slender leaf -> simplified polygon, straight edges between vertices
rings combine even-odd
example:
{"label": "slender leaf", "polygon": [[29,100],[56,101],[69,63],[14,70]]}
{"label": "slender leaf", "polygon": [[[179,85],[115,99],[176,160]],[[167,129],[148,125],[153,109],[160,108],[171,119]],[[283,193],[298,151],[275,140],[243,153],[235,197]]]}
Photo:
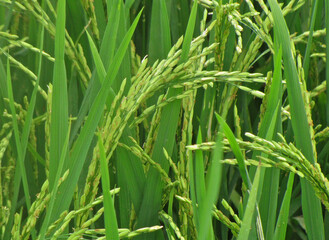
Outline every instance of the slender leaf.
{"label": "slender leaf", "polygon": [[294,177],[294,173],[290,173],[286,191],[284,197],[279,214],[275,231],[273,239],[276,240],[286,239],[286,231],[288,223],[289,212],[291,196],[293,185]]}
{"label": "slender leaf", "polygon": [[[50,130],[49,177],[49,185],[51,191],[55,184],[55,178],[57,174],[60,156],[63,148],[63,144],[68,130],[68,105],[67,84],[65,64],[64,58],[65,44],[66,1],[58,1],[57,12],[56,30],[55,43],[55,58],[56,60],[54,65],[53,80],[53,86],[52,107]],[[64,169],[66,170],[68,166],[68,161],[65,161]]]}
{"label": "slender leaf", "polygon": [[[41,237],[39,238],[43,239],[45,236],[46,230],[48,229],[50,221],[51,213],[52,213],[56,197],[56,195],[58,188],[58,184],[56,184],[52,190],[51,193],[50,201],[48,205],[46,216],[41,228],[40,233],[39,233]],[[68,131],[67,135],[63,144],[63,148],[61,154],[61,156],[59,160],[58,170],[55,177],[55,183],[58,183],[60,179],[62,171],[63,171],[64,167],[64,165],[67,153],[69,140],[70,132],[71,131]],[[70,127],[69,125],[69,129],[70,130],[71,125]]]}
{"label": "slender leaf", "polygon": [[304,60],[303,65],[305,81],[306,81],[308,88],[310,88],[310,81],[308,77],[310,60],[310,54],[312,46],[313,40],[314,25],[315,25],[316,18],[318,7],[318,0],[315,0],[312,5],[313,5],[312,14],[310,25],[308,40],[304,56]]}
{"label": "slender leaf", "polygon": [[171,47],[171,36],[170,32],[169,19],[166,5],[164,0],[154,0],[152,3],[152,7],[151,24],[150,28],[149,49],[149,61],[151,65],[158,59],[162,59],[166,57]]}
{"label": "slender leaf", "polygon": [[103,198],[104,208],[104,215],[105,227],[106,239],[109,240],[118,240],[119,238],[118,228],[115,211],[113,202],[112,197],[110,193],[110,178],[108,168],[104,146],[102,142],[101,136],[99,132],[98,139],[98,145],[100,153],[101,171],[102,181],[102,185],[104,200]]}
{"label": "slender leaf", "polygon": [[[163,149],[164,147],[170,156],[172,154],[174,143],[176,130],[178,122],[181,105],[181,101],[178,100],[163,108],[162,115],[159,126],[158,134],[161,138],[157,137],[154,147],[152,158],[157,160],[157,161],[167,173],[169,167],[168,163],[163,153]],[[150,169],[148,174],[144,193],[144,197],[139,212],[139,227],[149,226],[158,222],[157,212],[159,211],[161,201],[162,183],[158,172],[154,169]],[[193,36],[193,32],[196,18],[196,12],[190,15],[188,26],[185,35],[182,52],[189,52],[190,44]],[[181,93],[181,89],[170,89],[168,93],[168,97],[176,96]],[[157,5],[159,9],[161,6],[162,12],[161,14],[166,14],[164,1],[161,0],[161,5]],[[166,31],[167,23],[163,23],[163,31]],[[168,17],[164,16],[160,21],[167,21]],[[149,239],[155,238],[155,235],[148,235]],[[154,8],[155,14],[160,10],[158,9]],[[160,4],[158,1],[154,1],[154,4]],[[182,63],[187,59],[181,59]],[[161,237],[158,232],[157,238]],[[194,4],[194,8],[196,8],[197,4]],[[155,190],[153,186],[157,186]],[[167,52],[170,51],[168,47]],[[152,17],[153,13],[153,7],[152,10]],[[150,40],[156,40],[155,38]],[[151,48],[150,50],[150,56],[151,54]]]}
{"label": "slender leaf", "polygon": [[[200,216],[198,232],[198,239],[209,239],[209,230],[211,229],[212,221],[212,212],[213,206],[217,200],[219,196],[218,196],[220,188],[222,173],[222,165],[220,162],[221,159],[223,159],[223,148],[221,136],[222,135],[218,134],[215,147],[208,172],[206,176],[206,193],[204,199],[199,203],[200,211]],[[213,235],[213,232],[210,233]]]}
{"label": "slender leaf", "polygon": [[[195,155],[195,159],[190,159],[189,163],[190,177],[190,192],[192,203],[195,223],[197,228],[199,228],[199,222],[200,218],[199,213],[199,208],[197,207],[198,203],[202,201],[202,200],[205,196],[206,191],[205,187],[206,188],[204,176],[204,170],[205,172],[204,165],[203,152],[200,150],[196,150]],[[202,139],[201,128],[199,128],[199,130],[197,138],[197,144],[201,144],[202,143]]]}
{"label": "slender leaf", "polygon": [[[125,149],[119,147],[117,150],[118,158],[119,160],[117,164],[118,172],[118,178],[119,186],[124,186],[121,191],[119,200],[120,202],[120,221],[123,226],[128,227],[129,223],[130,207],[131,204],[130,201],[126,202],[128,196],[128,192],[130,192],[130,196],[135,206],[139,206],[142,199],[141,192],[142,194],[145,179],[143,170],[141,165],[134,155]],[[96,68],[99,77],[102,83],[106,76],[106,72],[103,63],[95,45],[92,39],[88,33],[87,34]],[[128,137],[131,133],[130,129],[125,129],[122,136],[121,141],[129,146],[131,141],[130,141]],[[112,87],[111,87],[109,96],[107,102],[109,107],[115,96],[115,93]],[[135,182],[138,183],[136,188]]]}
{"label": "slender leaf", "polygon": [[[326,86],[329,86],[329,49],[328,47],[326,47],[326,82]],[[329,26],[329,2],[327,1],[325,1],[325,26]],[[326,114],[327,126],[329,126],[329,104],[327,104],[326,105]],[[325,40],[326,46],[327,46],[329,46],[329,31],[326,31],[326,36]],[[327,103],[329,102],[329,89],[328,87],[326,93],[327,99]]]}
{"label": "slender leaf", "polygon": [[[44,36],[44,28],[42,26],[40,36],[40,51],[39,58],[38,73],[38,77],[32,93],[23,129],[21,139],[18,141],[21,141],[21,147],[20,154],[22,159],[18,159],[20,163],[21,161],[24,165],[24,161],[26,154],[26,150],[28,146],[28,139],[31,127],[33,116],[36,100],[37,93],[39,85],[42,66],[42,56]],[[24,180],[24,174],[17,175],[15,174],[15,178],[14,197],[12,201],[13,203],[12,208],[10,212],[10,217],[6,229],[10,229],[11,227],[13,216],[15,211],[19,188],[20,183],[21,179],[21,176],[23,176],[23,182]],[[24,171],[24,168],[18,167],[16,171]],[[9,236],[9,231],[5,231],[5,238]],[[4,89],[8,88],[7,87],[7,81],[5,85]],[[2,64],[0,59],[0,68],[1,70]],[[35,232],[33,232],[33,236],[35,239]],[[13,122],[16,115],[15,113],[14,115]],[[10,83],[11,86],[11,80]]]}
{"label": "slender leaf", "polygon": [[[17,150],[18,160],[18,168],[20,176],[17,180],[20,182],[21,177],[22,178],[23,188],[25,197],[25,201],[28,211],[31,207],[31,200],[29,187],[26,173],[26,169],[24,163],[24,159],[22,147],[21,140],[19,133],[18,123],[16,115],[16,110],[14,104],[14,99],[12,85],[11,75],[10,68],[9,59],[8,57],[7,66],[7,85],[9,102],[10,108],[12,115],[12,121],[14,132],[16,146]],[[19,187],[19,182],[18,185]]]}
{"label": "slender leaf", "polygon": [[[311,163],[315,163],[312,142],[309,129],[310,127],[307,118],[303,99],[296,66],[292,53],[289,32],[281,10],[278,4],[275,0],[269,0],[272,11],[276,32],[278,35],[278,39],[282,45],[285,74],[287,83],[288,97],[290,106],[292,126],[297,146]],[[305,223],[309,239],[324,239],[324,235],[323,220],[320,202],[318,198],[315,195],[314,191],[308,182],[301,178],[302,190],[302,206]],[[305,129],[302,132],[301,129]]]}
{"label": "slender leaf", "polygon": [[239,234],[237,239],[239,240],[246,239],[248,238],[251,226],[252,226],[252,221],[255,210],[256,203],[257,197],[257,193],[259,184],[260,176],[260,167],[258,167],[255,175],[251,191],[249,197],[248,201],[244,215]]}
{"label": "slender leaf", "polygon": [[[275,37],[275,44],[274,67],[274,72],[269,94],[265,101],[267,102],[266,106],[266,110],[263,119],[260,124],[258,136],[264,137],[268,140],[278,139],[276,132],[282,133],[282,124],[280,111],[277,110],[281,108],[282,90],[281,62],[282,56],[282,48],[279,47],[276,36]],[[263,185],[261,182],[260,185],[265,186],[262,190],[262,195],[260,199],[260,211],[266,239],[272,239],[275,226],[277,211],[277,205],[279,186],[279,177],[280,172],[279,169],[267,169],[265,168],[261,170],[264,172],[264,176]],[[276,120],[276,126],[272,125],[273,120]],[[272,130],[272,128],[268,126],[276,127]]]}
{"label": "slender leaf", "polygon": [[223,131],[225,134],[231,146],[232,150],[235,155],[237,160],[240,173],[243,181],[246,186],[247,186],[250,190],[252,185],[248,174],[243,155],[237,142],[233,133],[227,124],[222,117],[221,117],[217,114],[216,113],[216,117],[219,123],[223,129]]}
{"label": "slender leaf", "polygon": [[[116,37],[120,18],[121,0],[116,0],[116,4],[113,5],[109,14],[112,20],[114,21],[110,21],[105,30],[104,37],[103,37],[100,51],[100,55],[104,66],[108,73],[111,66],[110,64],[113,59],[114,54],[115,50]],[[92,104],[100,90],[103,80],[93,75],[82,102],[77,119],[74,124],[72,130],[70,142],[70,146],[71,146],[87,114],[90,109]],[[98,74],[102,71],[101,66],[98,65],[100,62],[98,58],[95,53],[96,51],[96,47],[94,43],[88,39],[92,52]]]}
{"label": "slender leaf", "polygon": [[71,155],[71,164],[69,168],[70,172],[66,181],[60,186],[58,198],[56,200],[53,214],[51,219],[54,220],[65,210],[68,208],[73,196],[74,190],[84,163],[86,155],[92,140],[97,126],[103,112],[105,102],[110,90],[111,84],[114,79],[123,59],[124,55],[129,43],[137,24],[142,12],[140,12],[134,21],[118,49],[112,62],[101,89],[99,93],[93,103],[89,114],[84,126],[73,147]]}

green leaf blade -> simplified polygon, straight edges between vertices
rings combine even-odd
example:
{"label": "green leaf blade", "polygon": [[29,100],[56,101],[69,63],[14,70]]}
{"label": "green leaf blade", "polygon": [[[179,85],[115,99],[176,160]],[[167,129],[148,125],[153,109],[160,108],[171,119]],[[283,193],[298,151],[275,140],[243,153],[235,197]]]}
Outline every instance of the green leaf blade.
{"label": "green leaf blade", "polygon": [[[56,183],[54,182],[58,169],[58,165],[63,145],[68,129],[68,106],[67,83],[65,65],[64,59],[65,43],[65,23],[66,17],[65,13],[66,7],[66,1],[58,1],[57,12],[56,30],[55,43],[55,60],[53,76],[53,87],[52,108],[50,130],[50,135],[49,172],[49,185],[51,190]],[[67,165],[64,167],[67,168]]]}
{"label": "green leaf blade", "polygon": [[[314,164],[315,162],[311,137],[303,99],[297,71],[296,64],[293,57],[290,38],[288,29],[281,10],[278,4],[275,0],[269,0],[274,20],[274,28],[282,45],[285,74],[287,81],[287,88],[290,107],[292,128],[295,136],[296,145],[310,162]],[[322,213],[320,201],[315,195],[315,193],[310,184],[305,179],[301,179],[302,191],[302,206],[308,238],[312,240],[324,239],[324,229]]]}
{"label": "green leaf blade", "polygon": [[134,21],[122,42],[111,64],[110,69],[99,93],[93,103],[89,114],[84,126],[71,151],[71,162],[69,168],[70,172],[66,181],[60,186],[58,198],[56,200],[53,214],[51,219],[54,221],[60,214],[68,208],[71,201],[80,174],[89,148],[99,121],[103,112],[105,102],[109,93],[111,85],[119,68],[136,26],[141,15],[141,11]]}

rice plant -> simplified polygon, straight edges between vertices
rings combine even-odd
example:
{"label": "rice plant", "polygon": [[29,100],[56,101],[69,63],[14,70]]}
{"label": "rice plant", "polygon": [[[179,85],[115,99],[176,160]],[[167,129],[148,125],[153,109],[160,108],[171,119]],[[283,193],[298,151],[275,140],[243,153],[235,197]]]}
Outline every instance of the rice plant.
{"label": "rice plant", "polygon": [[329,35],[325,27],[329,25],[329,1],[282,0],[255,1],[213,0],[125,0],[0,0],[0,239],[153,239],[274,239],[329,239],[329,104],[329,94],[326,87],[329,80]]}

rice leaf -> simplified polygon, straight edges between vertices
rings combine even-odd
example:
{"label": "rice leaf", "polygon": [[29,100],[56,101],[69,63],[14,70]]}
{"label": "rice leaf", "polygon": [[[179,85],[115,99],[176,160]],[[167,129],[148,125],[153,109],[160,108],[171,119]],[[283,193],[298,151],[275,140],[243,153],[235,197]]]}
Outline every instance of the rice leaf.
{"label": "rice leaf", "polygon": [[194,29],[196,21],[197,13],[197,9],[198,5],[196,1],[194,1],[192,9],[190,15],[188,23],[186,30],[184,39],[182,47],[182,54],[180,62],[185,62],[188,58],[188,54],[190,49],[190,45],[193,37]]}
{"label": "rice leaf", "polygon": [[[281,70],[282,48],[279,47],[277,40],[275,35],[275,44],[274,67],[274,72],[271,85],[270,87],[270,91],[266,100],[267,101],[265,113],[263,119],[260,124],[258,136],[262,137],[266,137],[267,140],[277,139],[276,131],[281,133],[282,129],[281,113],[277,110],[280,109],[282,104],[282,81]],[[277,212],[276,214],[279,186],[279,178],[280,170],[272,168],[270,169],[265,168],[261,170],[264,171],[264,180],[260,184],[263,186],[265,186],[262,191],[262,195],[260,199],[260,211],[264,228],[265,235],[265,239],[271,239],[274,231]],[[271,122],[276,119],[275,131],[269,131],[271,124]],[[253,156],[255,156],[255,152]]]}
{"label": "rice leaf", "polygon": [[227,124],[224,119],[217,114],[216,113],[216,117],[218,121],[218,122],[221,126],[231,146],[231,148],[236,157],[238,164],[240,174],[245,185],[246,185],[250,190],[252,185],[251,183],[248,172],[246,167],[244,158],[239,146],[233,133],[230,128]]}
{"label": "rice leaf", "polygon": [[113,0],[111,4],[107,4],[110,10],[108,13],[108,17],[110,20],[106,27],[100,51],[104,66],[106,67],[110,65],[112,60],[115,53],[116,41],[118,33],[119,27],[120,17],[122,5],[122,1],[120,0]]}
{"label": "rice leaf", "polygon": [[[50,199],[49,203],[47,207],[47,212],[40,231],[39,236],[40,234],[40,239],[44,239],[46,231],[48,229],[50,221],[51,214],[53,210],[54,205],[58,188],[58,184],[56,184],[52,190]],[[63,147],[59,161],[58,170],[55,177],[55,183],[58,183],[59,181],[64,168],[64,165],[67,154],[69,139],[70,133],[70,129],[71,125],[70,125],[68,130],[67,135],[63,144]]]}
{"label": "rice leaf", "polygon": [[304,77],[308,87],[309,88],[311,87],[309,78],[308,77],[309,70],[310,58],[311,49],[313,41],[313,35],[315,22],[318,9],[318,0],[315,0],[312,5],[313,5],[311,20],[309,30],[309,34],[307,44],[305,51],[303,65],[304,73]]}
{"label": "rice leaf", "polygon": [[[326,47],[326,82],[326,86],[329,86],[329,47]],[[325,26],[329,26],[329,2],[327,1],[325,1]],[[326,105],[326,114],[327,126],[329,126],[329,104],[327,104]],[[326,31],[326,36],[325,40],[326,46],[329,46],[329,31]],[[329,88],[327,87],[326,95],[327,97],[327,103],[329,102]]]}
{"label": "rice leaf", "polygon": [[[195,178],[195,182],[196,196],[197,202],[201,202],[203,197],[204,197],[206,192],[206,188],[204,176],[204,163],[203,154],[201,150],[197,150],[195,153],[195,174],[194,172]],[[198,144],[202,143],[202,137],[200,129],[199,130],[197,141]]]}
{"label": "rice leaf", "polygon": [[[118,172],[118,182],[120,187],[122,187],[119,200],[120,202],[120,221],[122,226],[129,227],[130,204],[131,205],[130,201],[126,201],[130,196],[135,206],[139,206],[142,199],[141,195],[144,185],[145,178],[143,170],[139,160],[131,153],[125,149],[119,147],[117,150],[118,158],[117,164]],[[95,45],[90,35],[87,33],[88,38],[96,68],[99,77],[102,83],[106,76],[106,72],[103,63]],[[125,144],[130,146],[130,141],[128,137],[132,135],[130,129],[125,129],[122,136],[121,141]],[[115,97],[115,93],[112,86],[107,101],[108,107]],[[135,183],[138,183],[137,188]]]}
{"label": "rice leaf", "polygon": [[[178,122],[181,105],[181,101],[178,100],[164,107],[162,111],[162,117],[159,125],[158,136],[155,143],[152,158],[157,160],[157,161],[167,173],[169,169],[169,165],[163,153],[163,148],[165,148],[169,156],[172,154],[175,140],[175,135]],[[139,227],[150,226],[157,223],[158,221],[157,213],[159,210],[161,202],[162,184],[159,173],[153,168],[148,172],[144,194],[144,198],[139,211]],[[188,27],[187,27],[183,44],[182,54],[185,52],[189,52],[190,44],[193,36],[193,32],[196,18],[196,9],[193,15],[193,9],[189,19]],[[158,1],[154,1],[154,3],[157,8],[154,7],[155,15],[159,10],[161,6],[163,12],[160,14],[166,14],[164,2],[160,3]],[[179,95],[181,93],[181,89],[170,89],[168,93],[168,98]],[[148,234],[149,239],[155,238],[156,235]],[[163,236],[157,231],[157,238],[163,238]],[[164,21],[168,18],[164,16],[160,21]],[[168,27],[165,23],[163,31]],[[196,8],[198,4],[194,3],[194,8]],[[183,62],[187,59],[182,59],[181,62]],[[152,8],[152,17],[153,15],[153,6]],[[151,48],[150,50],[150,58],[151,56]],[[157,186],[156,190],[153,186]]]}
{"label": "rice leaf", "polygon": [[[106,71],[100,56],[97,50],[97,48],[89,33],[87,32],[86,32],[91,50],[97,73],[99,78],[102,84],[106,76]],[[113,100],[115,96],[115,93],[111,86],[110,93],[110,98]]]}
{"label": "rice leaf", "polygon": [[[122,4],[121,0],[114,0],[117,2],[113,5],[109,14],[112,20],[107,25],[102,41],[100,50],[100,54],[102,61],[107,73],[109,72],[110,64],[113,60],[116,44],[115,46],[120,17],[120,13],[121,5]],[[70,147],[71,146],[87,114],[90,109],[92,104],[100,90],[103,80],[98,78],[98,76],[93,75],[83,99],[77,118],[72,128],[70,143]],[[90,39],[88,39],[96,66],[98,74],[101,67],[102,66],[98,65],[100,62],[95,53],[95,49],[96,47]]]}
{"label": "rice leaf", "polygon": [[[311,163],[315,163],[315,162],[311,137],[309,129],[310,127],[307,118],[303,99],[296,66],[292,53],[289,32],[281,10],[278,4],[275,0],[269,0],[274,21],[274,27],[278,36],[278,40],[282,45],[285,73],[287,84],[288,97],[290,106],[291,118],[291,122],[297,146]],[[310,184],[303,179],[301,179],[302,191],[302,206],[306,228],[309,239],[324,239],[324,233],[323,220],[320,202],[316,196]]]}
{"label": "rice leaf", "polygon": [[86,121],[73,147],[71,154],[71,163],[69,167],[70,171],[66,181],[60,186],[58,197],[56,200],[53,214],[51,219],[55,220],[64,210],[68,209],[70,203],[80,174],[90,145],[92,140],[97,126],[103,112],[105,102],[110,90],[111,84],[114,79],[123,59],[124,55],[142,12],[142,10],[138,15],[129,29],[119,48],[118,49],[112,62],[101,89],[93,103]]}
{"label": "rice leaf", "polygon": [[101,171],[101,176],[103,193],[104,197],[103,201],[104,207],[104,215],[105,227],[106,239],[109,240],[119,240],[118,226],[115,211],[114,205],[111,194],[110,193],[110,177],[107,163],[106,158],[105,150],[102,141],[100,133],[99,132],[98,139],[98,145],[100,153]]}
{"label": "rice leaf", "polygon": [[[193,208],[194,218],[196,227],[199,228],[199,222],[200,218],[199,213],[199,208],[197,207],[198,203],[200,203],[205,196],[206,190],[206,188],[204,176],[204,170],[205,172],[204,165],[203,152],[200,150],[196,150],[195,153],[195,159],[189,161],[190,179],[190,192]],[[202,143],[202,139],[201,128],[199,128],[199,130],[197,138],[197,144],[201,144]]]}
{"label": "rice leaf", "polygon": [[248,239],[250,230],[252,225],[252,221],[255,210],[256,203],[257,197],[257,193],[259,184],[260,176],[260,166],[258,166],[254,179],[246,208],[241,226],[239,234],[237,239],[240,240],[244,239]]}
{"label": "rice leaf", "polygon": [[103,39],[104,34],[107,24],[105,23],[107,23],[105,18],[105,14],[103,4],[101,1],[94,1],[95,12],[96,16],[97,24],[100,36],[100,39]]}
{"label": "rice leaf", "polygon": [[[55,178],[57,174],[59,163],[59,161],[68,129],[68,105],[67,84],[65,64],[64,58],[65,44],[66,0],[62,1],[59,1],[57,7],[56,33],[55,40],[55,60],[53,76],[53,86],[52,107],[50,130],[49,176],[49,187],[51,191],[55,184]],[[65,161],[66,163],[64,169],[66,170],[68,166],[67,163],[69,161]]]}
{"label": "rice leaf", "polygon": [[17,166],[19,173],[18,179],[15,178],[16,181],[17,179],[18,189],[20,184],[20,180],[22,180],[24,193],[25,197],[25,203],[28,210],[31,208],[31,200],[29,187],[27,178],[26,169],[24,164],[24,160],[23,151],[21,140],[19,133],[18,123],[16,115],[16,110],[14,104],[14,99],[12,85],[11,74],[10,70],[9,57],[7,60],[7,88],[8,92],[9,104],[12,115],[12,123],[14,131],[15,140],[17,152],[18,166]]}
{"label": "rice leaf", "polygon": [[6,78],[7,80],[5,69],[1,60],[0,58],[0,83],[1,87],[0,89],[1,103],[4,108],[3,98],[7,97],[8,96],[7,93],[8,92],[7,87],[7,83]]}
{"label": "rice leaf", "polygon": [[[43,49],[44,31],[44,27],[42,27],[40,34],[40,49],[38,69],[38,73],[36,83],[33,89],[26,116],[25,123],[23,127],[21,139],[19,139],[21,147],[20,153],[22,159],[17,160],[24,164],[26,154],[26,150],[28,146],[28,139],[31,127],[36,100],[37,93],[39,85],[42,66],[42,53]],[[11,229],[12,219],[13,221],[13,215],[15,211],[19,188],[20,183],[22,174],[16,176],[16,173],[15,178],[14,197],[12,200],[12,208],[10,212],[10,215],[6,229]],[[4,90],[7,89],[7,81],[5,84],[0,86],[6,86],[0,89]],[[24,171],[24,168],[18,167],[15,171]],[[35,231],[32,231],[33,238],[35,238]],[[0,59],[0,69],[2,68],[2,64]],[[13,121],[16,116],[16,114],[13,114]],[[6,66],[10,66],[8,62]],[[10,81],[10,88],[11,86],[11,79]],[[5,234],[6,237],[9,233]],[[14,125],[16,124],[13,122]],[[17,119],[16,122],[17,125]],[[1,74],[0,76],[1,79]],[[2,97],[1,100],[2,102]]]}
{"label": "rice leaf", "polygon": [[290,173],[289,176],[287,187],[282,203],[277,222],[274,235],[273,240],[277,240],[286,239],[286,233],[288,222],[289,213],[291,196],[293,185],[294,177],[295,173]]}
{"label": "rice leaf", "polygon": [[149,61],[151,65],[158,59],[162,59],[166,57],[171,47],[171,35],[170,30],[169,19],[166,5],[166,1],[162,0],[156,0],[152,2],[151,24],[150,28],[149,47]]}
{"label": "rice leaf", "polygon": [[213,231],[209,232],[212,227],[212,214],[213,206],[216,202],[219,197],[219,192],[221,183],[222,173],[222,165],[220,161],[223,159],[223,149],[222,138],[219,133],[216,140],[215,150],[214,148],[210,164],[206,177],[206,193],[199,205],[200,210],[199,215],[200,216],[199,221],[198,235],[198,239],[214,239],[214,235]]}

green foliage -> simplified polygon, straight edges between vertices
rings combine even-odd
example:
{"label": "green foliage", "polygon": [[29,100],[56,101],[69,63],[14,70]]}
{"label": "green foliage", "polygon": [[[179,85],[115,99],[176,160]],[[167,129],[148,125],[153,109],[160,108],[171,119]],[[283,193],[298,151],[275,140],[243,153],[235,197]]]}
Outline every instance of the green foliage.
{"label": "green foliage", "polygon": [[231,239],[325,239],[329,213],[328,149],[329,143],[328,110],[326,85],[328,81],[328,34],[323,27],[329,25],[328,3],[319,1],[261,1],[155,0],[151,1],[117,0],[50,1],[0,0],[0,239]]}

